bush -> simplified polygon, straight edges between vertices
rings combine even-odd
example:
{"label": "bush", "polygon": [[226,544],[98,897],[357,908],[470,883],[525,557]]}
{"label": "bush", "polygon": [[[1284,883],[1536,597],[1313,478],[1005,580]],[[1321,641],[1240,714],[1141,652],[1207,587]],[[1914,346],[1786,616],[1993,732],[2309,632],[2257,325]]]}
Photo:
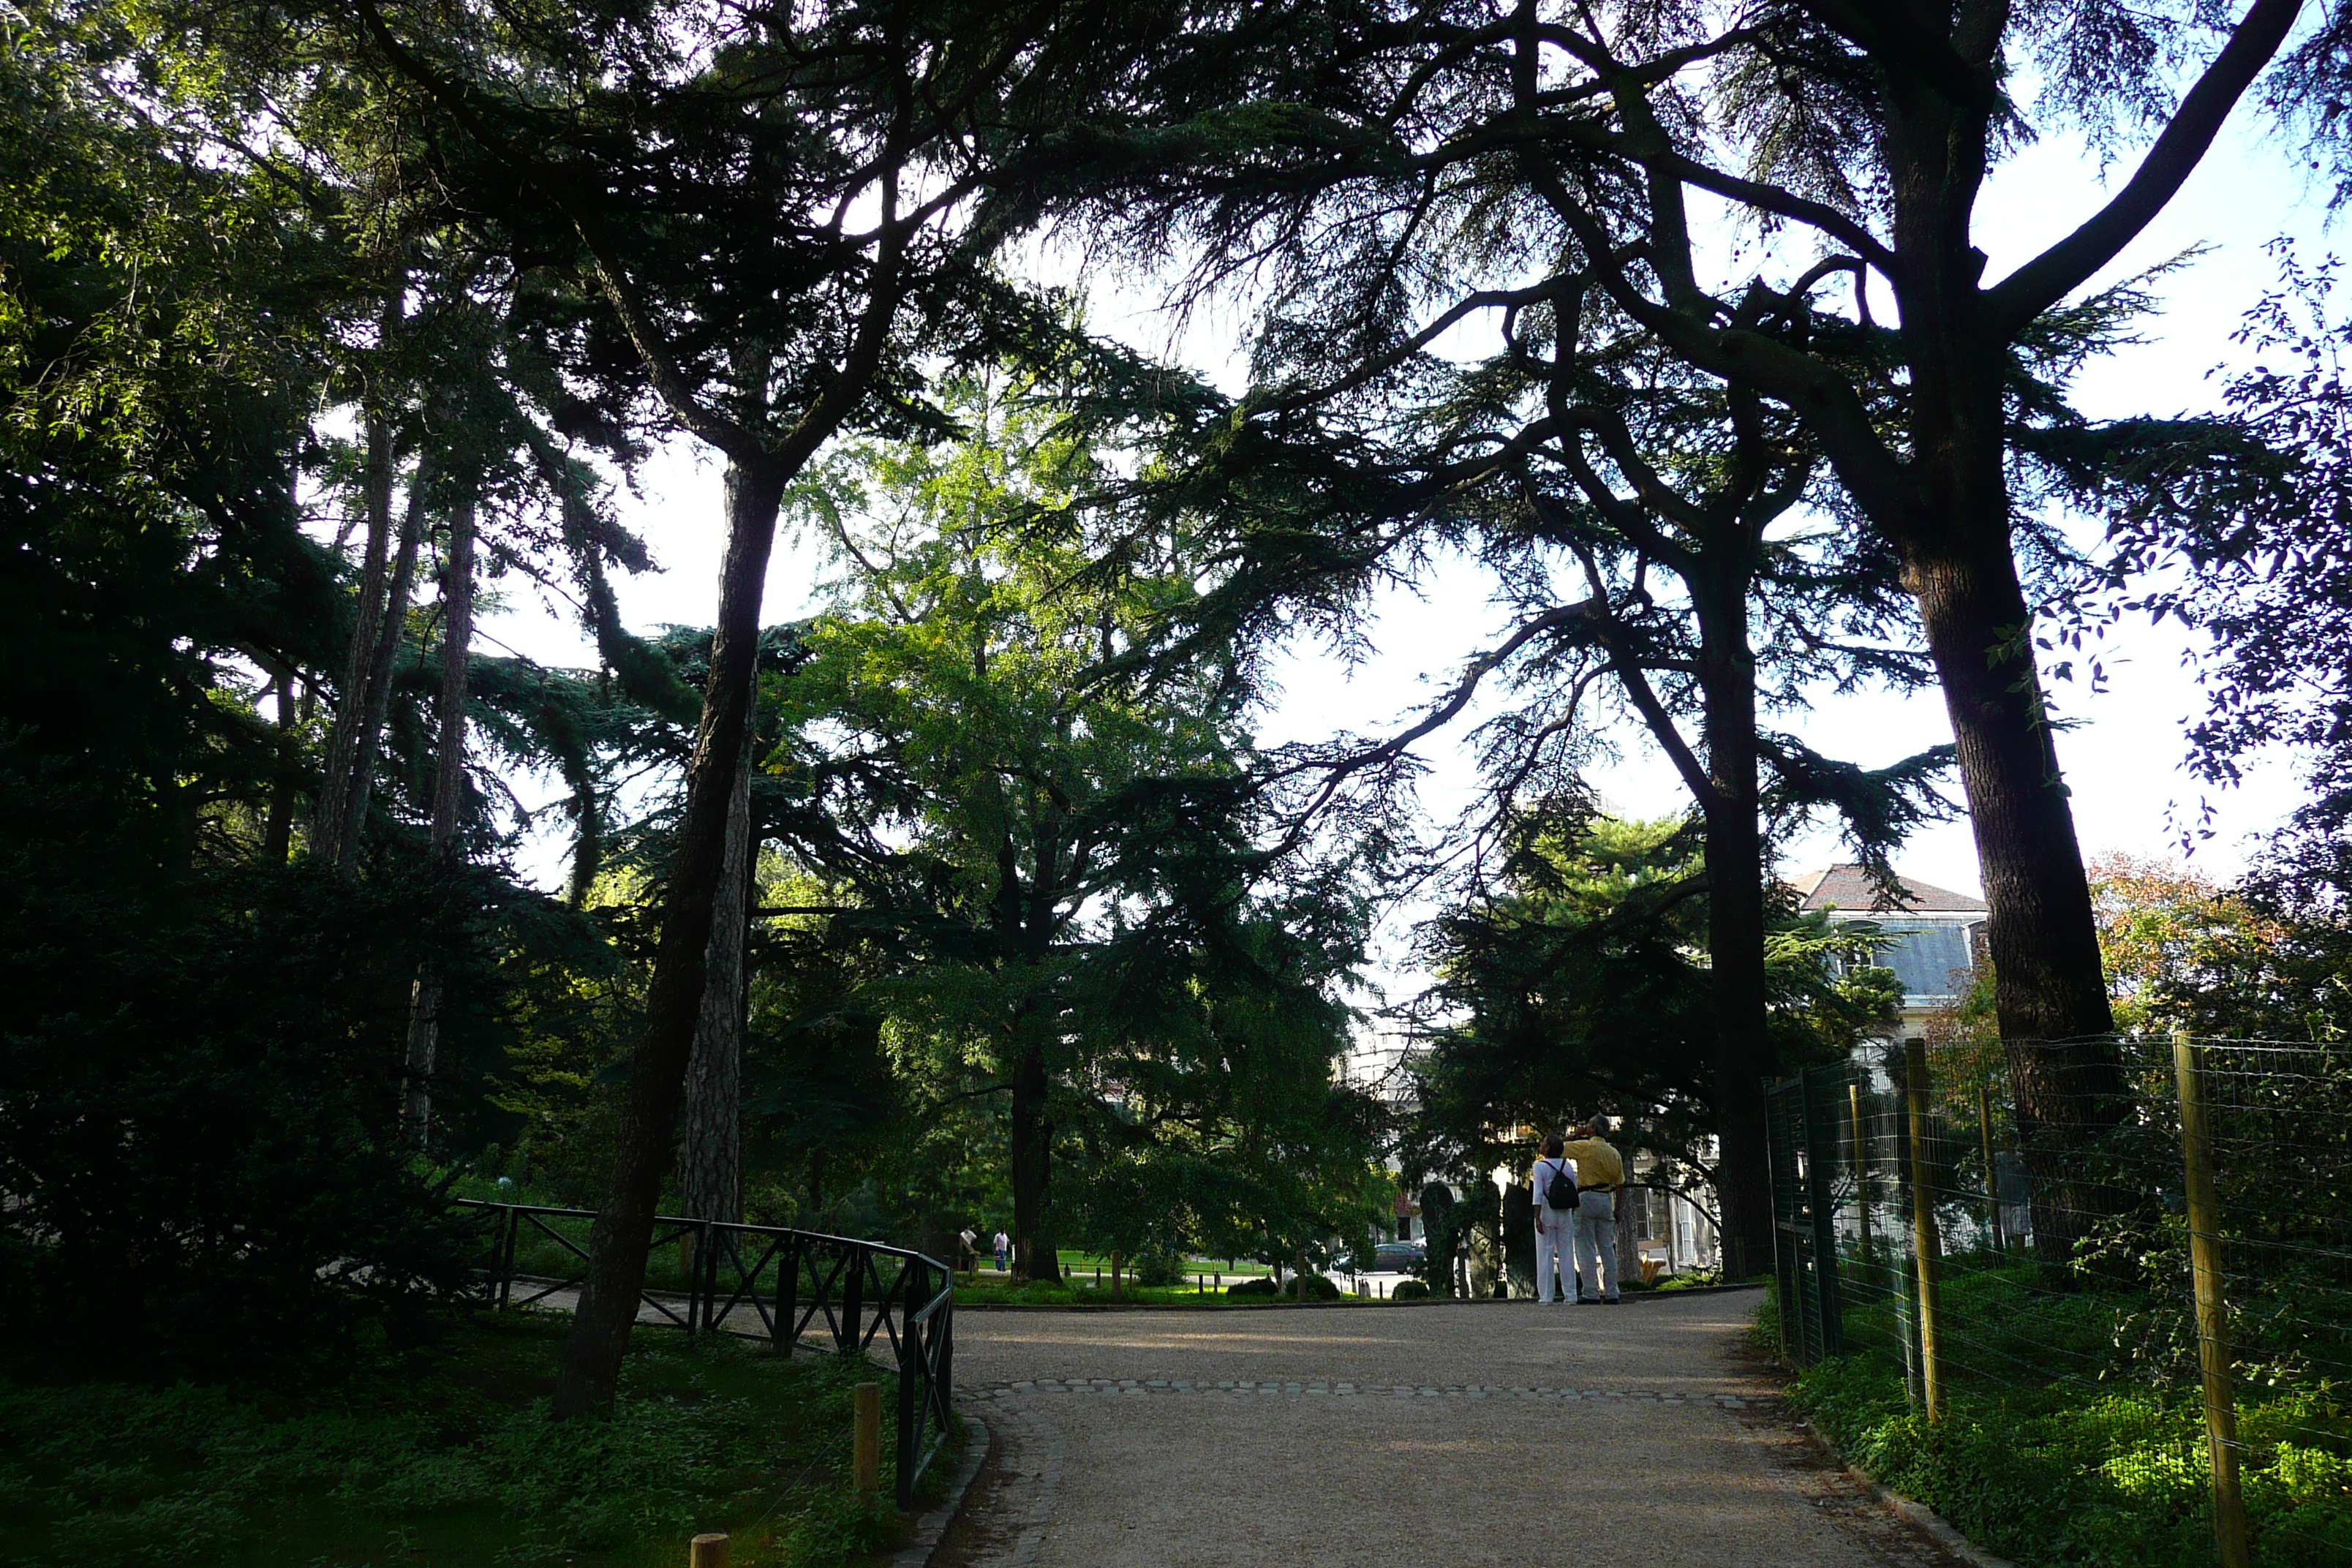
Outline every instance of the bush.
{"label": "bush", "polygon": [[[1306,1300],[1328,1301],[1340,1300],[1343,1294],[1339,1285],[1328,1277],[1318,1274],[1303,1275]],[[1286,1299],[1297,1299],[1297,1279],[1284,1284],[1281,1293]]]}
{"label": "bush", "polygon": [[463,1563],[650,1562],[698,1528],[730,1529],[746,1560],[787,1568],[837,1568],[890,1542],[898,1519],[885,1500],[858,1498],[844,1472],[855,1384],[874,1374],[856,1358],[763,1356],[712,1335],[694,1343],[666,1331],[640,1331],[631,1347],[614,1417],[554,1424],[534,1392],[551,1370],[562,1326],[524,1319],[458,1328],[438,1360],[365,1364],[335,1394],[278,1394],[257,1402],[231,1388],[86,1383],[50,1387],[0,1382],[0,1561],[38,1568],[152,1568],[159,1563],[383,1562],[442,1568]]}
{"label": "bush", "polygon": [[1277,1288],[1271,1278],[1261,1277],[1244,1280],[1227,1288],[1225,1294],[1227,1300],[1237,1300],[1255,1299],[1270,1299],[1276,1296]]}
{"label": "bush", "polygon": [[[19,770],[0,747],[0,818],[13,822],[0,854],[0,1191],[15,1195],[0,1217],[0,1338],[31,1355],[154,1374],[252,1373],[269,1366],[305,1378],[374,1342],[410,1342],[435,1331],[438,1309],[471,1287],[470,1237],[398,1135],[399,1059],[419,945],[414,934],[436,904],[425,889],[346,884],[308,868],[142,879],[108,844],[108,830]],[[452,1020],[463,1023],[475,994],[452,980]]]}
{"label": "bush", "polygon": [[1430,1299],[1433,1293],[1425,1282],[1416,1279],[1406,1279],[1398,1282],[1391,1292],[1389,1299],[1392,1300],[1410,1300]]}
{"label": "bush", "polygon": [[1182,1278],[1181,1258],[1173,1247],[1150,1249],[1139,1254],[1134,1260],[1129,1276],[1135,1286],[1145,1288],[1162,1288],[1178,1284]]}

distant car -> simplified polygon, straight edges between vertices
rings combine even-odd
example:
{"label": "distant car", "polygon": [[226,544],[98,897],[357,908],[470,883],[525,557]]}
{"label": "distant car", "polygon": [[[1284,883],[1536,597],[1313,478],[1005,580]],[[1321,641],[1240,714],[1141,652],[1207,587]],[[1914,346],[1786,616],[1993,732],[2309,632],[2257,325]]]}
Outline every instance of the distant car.
{"label": "distant car", "polygon": [[1370,1259],[1360,1260],[1352,1255],[1335,1259],[1332,1271],[1342,1273],[1417,1273],[1423,1268],[1426,1255],[1426,1244],[1420,1241],[1380,1242]]}

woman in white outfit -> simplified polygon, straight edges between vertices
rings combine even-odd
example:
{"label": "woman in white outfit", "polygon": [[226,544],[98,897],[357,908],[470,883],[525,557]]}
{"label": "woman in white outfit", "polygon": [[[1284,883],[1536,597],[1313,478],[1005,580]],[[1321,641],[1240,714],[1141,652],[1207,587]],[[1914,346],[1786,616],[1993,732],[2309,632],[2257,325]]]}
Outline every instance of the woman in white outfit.
{"label": "woman in white outfit", "polygon": [[1572,1184],[1576,1175],[1576,1163],[1562,1157],[1564,1142],[1557,1133],[1547,1138],[1542,1146],[1543,1154],[1529,1173],[1535,1206],[1538,1300],[1548,1305],[1554,1301],[1554,1271],[1557,1265],[1561,1287],[1559,1300],[1572,1303],[1576,1298],[1573,1234],[1576,1207],[1555,1209],[1547,1202],[1554,1177],[1563,1175]]}

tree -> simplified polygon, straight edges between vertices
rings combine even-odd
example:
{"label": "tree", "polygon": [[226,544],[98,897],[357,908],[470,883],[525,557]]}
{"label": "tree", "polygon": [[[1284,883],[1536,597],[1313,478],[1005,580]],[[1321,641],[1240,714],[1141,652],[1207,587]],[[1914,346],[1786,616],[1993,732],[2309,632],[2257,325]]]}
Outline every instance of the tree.
{"label": "tree", "polygon": [[[1234,654],[1213,651],[1184,668],[1127,664],[1136,637],[1193,589],[1197,567],[1180,531],[1149,552],[1102,559],[1088,548],[1084,506],[1106,468],[1090,431],[1059,425],[1050,384],[965,379],[943,403],[967,427],[956,444],[862,448],[798,491],[796,501],[833,538],[845,573],[837,612],[809,631],[814,659],[782,689],[793,745],[772,762],[817,803],[789,847],[841,901],[833,917],[904,955],[868,992],[903,1053],[924,1061],[937,1099],[1004,1098],[1013,1228],[1023,1279],[1055,1280],[1056,1144],[1084,1143],[1087,1167],[1110,1184],[1159,1178],[1238,1140],[1251,1155],[1223,1186],[1314,1168],[1329,1139],[1298,1135],[1297,1105],[1322,1106],[1347,1015],[1328,993],[1360,952],[1362,908],[1345,867],[1300,868],[1268,813],[1244,723],[1256,690]],[[1202,1198],[1193,1224],[1230,1235],[1237,1202]]]}
{"label": "tree", "polygon": [[[2094,1127],[2120,1106],[2121,1071],[2112,1051],[2025,1049],[2021,1043],[2099,1036],[2110,1026],[2087,887],[2054,752],[2021,555],[2032,566],[2036,505],[2066,486],[2034,434],[2053,412],[2021,373],[2065,303],[2160,213],[2267,65],[2269,105],[2338,148],[2325,85],[2352,16],[2333,5],[2291,48],[2294,0],[2256,0],[2224,14],[2185,3],[2091,13],[2038,5],[1861,6],[1822,0],[1733,13],[1702,5],[1587,7],[1557,17],[1528,0],[1428,8],[1298,5],[1212,45],[1236,91],[1199,108],[1182,174],[1148,165],[1136,178],[1136,232],[1181,252],[1202,287],[1246,273],[1283,296],[1339,261],[1389,268],[1399,287],[1360,292],[1361,309],[1318,322],[1326,338],[1427,347],[1482,310],[1503,320],[1591,290],[1695,374],[1788,409],[1817,444],[1853,508],[1896,555],[1947,700],[1991,911],[1989,932],[2018,1104],[2031,1122]],[[2120,124],[2154,132],[2132,176],[2066,238],[1990,285],[1970,234],[1979,197],[2014,127]],[[1449,250],[1422,238],[1448,226],[1495,276],[1485,293],[1431,317],[1409,315],[1413,278]],[[1851,315],[1816,304],[1825,281],[1855,279]],[[1868,305],[1872,288],[1892,293],[1899,321],[1882,331]],[[1271,426],[1290,410],[1276,395],[1244,414]],[[1694,213],[1719,202],[1734,221],[1711,226]],[[2094,132],[2098,146],[2119,151],[2126,136]],[[1119,148],[1141,161],[1163,138]],[[1884,353],[1851,355],[1857,334]]]}
{"label": "tree", "polygon": [[[987,261],[996,243],[1034,214],[1034,184],[1010,174],[1034,137],[1068,115],[1082,67],[1118,32],[1088,30],[1082,9],[1047,3],[1006,7],[911,4],[682,16],[658,6],[600,16],[595,26],[488,8],[423,15],[361,6],[367,49],[419,89],[443,117],[445,172],[513,253],[588,283],[604,308],[562,323],[590,374],[651,398],[661,417],[726,457],[727,550],[712,660],[665,905],[643,1041],[633,1062],[612,1182],[591,1237],[591,1261],[556,1405],[562,1415],[606,1406],[636,1304],[649,1233],[706,994],[713,921],[751,705],[761,591],[781,498],[824,443],[849,424],[904,420],[914,407],[916,356],[959,347],[1024,314]],[[715,40],[711,49],[684,47],[688,33]]]}
{"label": "tree", "polygon": [[[1432,1043],[1414,1066],[1426,1167],[1483,1177],[1498,1163],[1523,1164],[1529,1152],[1512,1130],[1549,1126],[1606,1110],[1622,1119],[1621,1147],[1651,1151],[1712,1190],[1685,1194],[1721,1215],[1733,1183],[1724,1127],[1746,1110],[1748,1085],[1724,1086],[1713,1070],[1714,969],[1695,960],[1709,927],[1707,859],[1690,822],[1627,823],[1599,816],[1572,800],[1517,818],[1511,854],[1490,886],[1467,887],[1423,933],[1428,960],[1439,981],[1424,1002]],[[1766,1037],[1755,1059],[1759,1078],[1833,1058],[1892,1022],[1900,994],[1889,973],[1868,964],[1873,937],[1798,913],[1784,897],[1773,900],[1763,937]]]}

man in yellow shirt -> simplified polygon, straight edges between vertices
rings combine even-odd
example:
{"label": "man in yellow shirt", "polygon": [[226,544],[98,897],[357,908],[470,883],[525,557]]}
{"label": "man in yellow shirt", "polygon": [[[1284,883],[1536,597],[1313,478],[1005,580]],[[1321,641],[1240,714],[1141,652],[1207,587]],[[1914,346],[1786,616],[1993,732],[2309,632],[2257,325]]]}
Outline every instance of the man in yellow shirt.
{"label": "man in yellow shirt", "polygon": [[1575,1136],[1561,1152],[1575,1163],[1580,1198],[1574,1223],[1574,1251],[1580,1279],[1578,1300],[1582,1304],[1617,1304],[1619,1298],[1614,1202],[1623,1182],[1624,1167],[1619,1152],[1602,1138],[1611,1128],[1607,1118],[1599,1116],[1573,1130]]}

